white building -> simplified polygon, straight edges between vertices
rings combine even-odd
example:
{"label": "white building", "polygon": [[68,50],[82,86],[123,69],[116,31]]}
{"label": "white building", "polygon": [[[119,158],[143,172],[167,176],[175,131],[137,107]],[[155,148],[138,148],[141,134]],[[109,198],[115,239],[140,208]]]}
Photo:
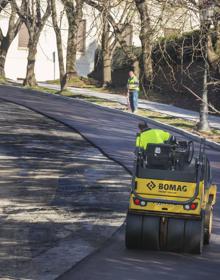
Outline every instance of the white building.
{"label": "white building", "polygon": [[[94,66],[94,59],[96,48],[97,50],[100,35],[99,26],[98,27],[99,21],[96,11],[90,7],[85,7],[84,12],[84,19],[81,25],[79,37],[81,38],[78,48],[76,65],[77,71],[80,76],[85,76],[93,70]],[[39,81],[51,80],[59,78],[59,71],[56,46],[56,39],[52,24],[51,18],[50,17],[40,37],[36,59],[36,65],[35,69],[36,79]],[[6,77],[15,80],[20,79],[24,79],[26,74],[26,69],[28,49],[27,47],[28,35],[25,25],[23,25],[19,33],[12,43],[7,56],[5,69]],[[180,25],[180,16],[173,16],[173,20],[170,20],[170,13],[167,23],[161,23],[164,25],[168,24],[166,29],[161,26],[161,35],[167,32],[176,32]],[[64,59],[66,53],[67,31],[67,22],[63,16],[62,25],[62,33],[64,49]],[[8,13],[0,13],[0,26],[4,34],[6,32],[8,24]],[[130,42],[134,45],[139,46],[140,42],[137,30],[130,35]],[[195,22],[192,26],[184,24],[184,31],[195,28]],[[152,13],[156,16],[155,8],[152,7]],[[135,28],[135,23],[133,26],[133,32]],[[136,18],[134,22],[139,22]],[[177,25],[177,17],[179,22]],[[55,62],[54,59],[54,53],[55,55]]]}
{"label": "white building", "polygon": [[[40,37],[36,59],[35,74],[38,81],[57,79],[59,76],[59,72],[56,45],[56,39],[52,24],[53,23],[50,17]],[[26,74],[26,69],[28,50],[27,46],[28,40],[28,33],[24,24],[20,31],[12,43],[7,55],[5,69],[6,77],[16,80],[19,79],[24,79]],[[91,25],[92,18],[88,16],[82,23],[82,28],[81,30],[84,34],[84,39],[80,41],[80,42],[77,54],[77,65],[76,65],[79,75],[85,76],[92,71],[94,62],[94,54],[97,47],[97,40],[95,34],[94,28],[88,32],[87,32]],[[8,24],[8,15],[6,13],[0,15],[0,26],[4,34],[6,33]],[[63,20],[62,32],[64,52],[64,59],[66,53],[67,31],[65,20]],[[55,63],[54,60],[54,52],[55,54]]]}

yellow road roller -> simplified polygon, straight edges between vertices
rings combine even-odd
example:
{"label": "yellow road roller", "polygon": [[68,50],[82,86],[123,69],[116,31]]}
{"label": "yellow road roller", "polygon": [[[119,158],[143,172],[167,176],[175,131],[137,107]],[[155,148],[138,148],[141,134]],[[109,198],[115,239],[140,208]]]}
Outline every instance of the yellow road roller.
{"label": "yellow road roller", "polygon": [[125,242],[128,249],[160,250],[198,254],[202,253],[203,245],[209,243],[212,229],[212,219],[213,207],[216,201],[216,185],[212,184],[212,180],[210,164],[205,152],[205,140],[202,138],[198,152],[194,152],[194,142],[180,141],[173,144],[148,144],[146,151],[139,148],[136,154],[135,164],[128,213],[127,212]]}

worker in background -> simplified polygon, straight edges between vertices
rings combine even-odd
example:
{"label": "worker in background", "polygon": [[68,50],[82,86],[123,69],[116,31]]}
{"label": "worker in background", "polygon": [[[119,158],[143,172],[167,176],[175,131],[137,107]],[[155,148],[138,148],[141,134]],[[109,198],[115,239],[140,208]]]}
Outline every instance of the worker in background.
{"label": "worker in background", "polygon": [[167,143],[175,143],[175,137],[173,136],[169,133],[160,129],[155,129],[149,128],[148,124],[146,122],[142,122],[138,124],[140,131],[136,139],[136,146],[137,148],[141,148],[146,150],[148,144],[161,144],[166,142]]}
{"label": "worker in background", "polygon": [[133,113],[135,113],[138,107],[138,103],[139,85],[139,81],[137,77],[135,75],[134,71],[129,71],[129,77],[127,85],[127,90],[128,88],[127,94],[128,102],[130,109]]}

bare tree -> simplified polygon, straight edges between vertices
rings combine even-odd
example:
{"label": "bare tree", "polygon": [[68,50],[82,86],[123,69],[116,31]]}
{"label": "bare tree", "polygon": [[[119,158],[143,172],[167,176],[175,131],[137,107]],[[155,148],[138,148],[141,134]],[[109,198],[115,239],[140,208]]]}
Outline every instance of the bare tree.
{"label": "bare tree", "polygon": [[128,45],[133,43],[129,39],[133,38],[132,37],[132,19],[134,12],[134,6],[132,2],[128,1],[124,3],[120,1],[108,1],[103,2],[104,11],[101,14],[102,21],[101,19],[101,27],[102,31],[101,40],[101,48],[102,52],[103,70],[102,68],[103,76],[103,86],[105,87],[111,84],[112,78],[111,72],[112,70],[112,60],[114,52],[116,47],[119,46],[117,38],[113,29],[112,29],[108,19],[109,14],[114,11],[118,11],[114,13],[115,19],[119,28],[121,35],[125,41],[129,41],[131,42],[127,42]]}
{"label": "bare tree", "polygon": [[209,62],[213,68],[217,70],[220,74],[220,9],[219,4],[220,6],[219,2],[217,7],[217,1],[216,3],[216,9],[215,14],[213,18],[213,27],[214,27],[212,32],[213,32],[216,38],[216,42],[215,43],[212,39],[211,33],[209,31],[208,38],[208,58]]}
{"label": "bare tree", "polygon": [[[10,46],[12,42],[16,36],[20,28],[22,23],[21,19],[17,17],[16,9],[14,7],[10,2],[11,1],[1,1],[0,6],[0,12],[3,12],[5,8],[9,8],[6,6],[10,6],[10,8],[6,12],[9,18],[8,24],[8,28],[5,37],[1,28],[0,29],[0,76],[4,78],[5,76],[5,63],[7,54]],[[23,0],[21,4],[21,9],[23,9],[25,0],[24,2]]]}
{"label": "bare tree", "polygon": [[56,0],[50,0],[51,2],[52,19],[54,31],[55,31],[57,47],[58,57],[59,64],[60,80],[60,84],[63,85],[63,82],[65,78],[65,70],[63,52],[63,43],[62,38],[61,29],[58,23],[57,11],[56,6]]}
{"label": "bare tree", "polygon": [[[134,54],[131,48],[127,43],[124,36],[123,37],[123,33],[119,25],[118,24],[117,19],[115,19],[113,15],[109,12],[106,15],[106,19],[107,17],[108,21],[113,29],[114,34],[116,38],[122,49],[128,58],[133,64],[134,67],[137,73],[138,72],[139,73],[138,57]],[[103,0],[94,0],[96,1],[90,0],[85,0],[85,3],[96,9],[101,13],[104,13],[105,9],[104,5],[103,4]]]}
{"label": "bare tree", "polygon": [[62,83],[62,89],[64,89],[68,83],[72,81],[70,80],[77,75],[76,67],[76,63],[77,43],[78,43],[77,39],[78,29],[83,17],[83,10],[84,0],[62,0],[62,2],[65,8],[68,24],[68,39],[67,43],[66,64],[66,73]]}
{"label": "bare tree", "polygon": [[101,48],[102,48],[103,69],[103,87],[108,87],[109,83],[110,85],[112,80],[111,73],[111,59],[110,34],[110,26],[108,22],[108,21],[105,20],[105,13],[103,16],[104,18],[103,23],[102,42]]}
{"label": "bare tree", "polygon": [[1,0],[0,3],[0,12],[5,9],[5,7],[9,4],[10,0]]}
{"label": "bare tree", "polygon": [[[151,3],[153,1],[141,0],[133,0],[133,9],[136,10],[139,16],[140,28],[140,39],[142,48],[141,57],[141,63],[143,70],[143,77],[144,75],[143,81],[146,80],[148,84],[152,81],[153,77],[152,52],[153,41],[157,30],[152,24],[151,16],[149,12],[149,2]],[[127,43],[123,35],[123,31],[118,23],[118,19],[114,17],[110,10],[111,4],[108,8],[108,14],[106,11],[106,17],[109,23],[112,27],[116,38],[122,49],[128,58],[133,64],[133,66],[137,74],[140,72],[139,57],[135,55],[131,47]],[[106,10],[102,0],[84,0],[87,4],[95,8],[102,13]],[[120,4],[124,3],[124,6],[130,2],[126,0],[121,0]]]}
{"label": "bare tree", "polygon": [[26,0],[25,3],[24,8],[19,8],[16,0],[11,0],[13,5],[22,21],[24,22],[27,28],[29,36],[28,49],[27,68],[26,77],[24,81],[24,86],[34,86],[37,84],[35,76],[35,66],[37,50],[37,47],[41,33],[50,15],[51,11],[51,4],[48,0],[45,9],[43,5],[45,2],[41,0]]}
{"label": "bare tree", "polygon": [[[200,102],[200,120],[196,127],[202,131],[209,131],[210,129],[208,121],[208,115],[210,111],[215,112],[219,112],[213,105],[209,103],[210,90],[210,86],[216,86],[218,83],[218,78],[212,73],[220,74],[220,6],[219,1],[215,0],[212,1],[204,0],[197,1],[193,0],[183,0],[174,2],[170,0],[158,0],[166,5],[180,8],[188,14],[188,22],[190,19],[189,12],[193,18],[197,18],[198,26],[196,27],[200,30],[198,39],[197,44],[185,47],[185,43],[183,43],[183,47],[181,51],[182,55],[182,61],[184,61],[184,57],[188,51],[190,52],[191,60],[187,67],[183,70],[182,75],[188,76],[188,79],[192,81],[192,86],[185,84],[182,78],[182,87],[195,96]],[[201,76],[203,85],[199,93],[197,89],[193,89],[192,87],[195,81],[191,74],[190,70],[191,66],[199,63],[198,53],[202,62],[200,66],[200,73],[197,74]],[[172,72],[172,65],[168,63]],[[175,80],[175,75],[173,74]]]}
{"label": "bare tree", "polygon": [[140,33],[140,38],[141,42],[142,50],[141,54],[142,58],[143,69],[144,79],[148,83],[152,81],[153,76],[152,55],[153,35],[153,31],[152,26],[151,28],[152,23],[149,12],[149,1],[145,0],[135,0],[135,2],[140,18],[140,26],[141,24]]}
{"label": "bare tree", "polygon": [[[211,21],[208,23],[212,23],[213,27],[211,30],[207,30],[207,26],[208,25],[204,26],[204,22],[201,23],[201,39],[202,39],[204,35],[208,35],[208,60],[212,67],[217,69],[219,67],[220,61],[220,5],[219,0],[197,0],[199,1],[193,0],[180,0],[176,2],[176,6],[180,7],[186,10],[187,11],[191,11],[193,12],[193,16],[200,18],[200,20],[204,12],[207,12],[207,10],[211,5],[213,9],[214,9],[212,18],[208,19],[207,17],[206,21]],[[165,2],[163,3],[174,5],[172,0],[157,0],[160,2]],[[216,37],[216,42],[212,41],[212,37],[213,33]],[[208,29],[211,28],[209,24]]]}

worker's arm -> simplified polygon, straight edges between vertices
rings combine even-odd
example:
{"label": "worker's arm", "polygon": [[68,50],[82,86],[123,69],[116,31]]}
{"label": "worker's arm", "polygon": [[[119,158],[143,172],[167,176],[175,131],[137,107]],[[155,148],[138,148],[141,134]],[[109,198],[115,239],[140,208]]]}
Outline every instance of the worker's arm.
{"label": "worker's arm", "polygon": [[136,138],[136,147],[139,147],[140,145],[140,134],[138,134]]}
{"label": "worker's arm", "polygon": [[143,155],[144,149],[143,145],[142,147],[141,138],[141,133],[138,133],[136,139],[136,143],[135,154],[138,159],[141,155]]}
{"label": "worker's arm", "polygon": [[129,79],[127,82],[127,91],[126,94],[128,98],[129,96]]}
{"label": "worker's arm", "polygon": [[129,78],[127,81],[127,91],[129,91],[129,87],[131,79]]}
{"label": "worker's arm", "polygon": [[136,147],[140,149],[140,148],[143,149],[145,148],[144,143],[146,141],[143,141],[143,134],[142,133],[138,133],[136,139]]}
{"label": "worker's arm", "polygon": [[165,131],[163,131],[162,138],[164,142],[166,142],[170,140],[172,136],[171,134]]}

